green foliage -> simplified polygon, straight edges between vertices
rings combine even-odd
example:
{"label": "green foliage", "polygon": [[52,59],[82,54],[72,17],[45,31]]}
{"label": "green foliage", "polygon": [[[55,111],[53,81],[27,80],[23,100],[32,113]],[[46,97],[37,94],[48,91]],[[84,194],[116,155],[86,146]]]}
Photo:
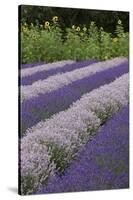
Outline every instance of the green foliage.
{"label": "green foliage", "polygon": [[30,176],[25,176],[27,177],[21,178],[21,194],[23,195],[32,194],[32,193],[36,188],[37,187],[36,182],[37,181],[34,177]]}
{"label": "green foliage", "polygon": [[103,27],[106,32],[109,32],[114,33],[116,22],[120,19],[122,20],[125,32],[126,31],[128,31],[129,22],[128,24],[129,16],[129,12],[115,11],[96,10],[86,9],[66,8],[53,7],[41,6],[27,5],[23,5],[19,7],[20,13],[21,18],[20,19],[23,24],[25,22],[29,24],[31,23],[35,23],[42,24],[44,20],[48,21],[54,16],[58,15],[60,24],[62,29],[64,30],[66,26],[70,28],[73,24],[81,26],[83,26],[85,23],[88,27],[91,22],[91,21],[95,21],[99,28]]}
{"label": "green foliage", "polygon": [[[111,34],[106,32],[101,28],[100,31],[100,58],[103,60],[109,59],[113,56],[111,55],[112,47]],[[115,55],[114,56],[115,58]]]}
{"label": "green foliage", "polygon": [[118,20],[118,23],[116,27],[116,32],[115,30],[117,38],[114,38],[112,45],[112,55],[115,56],[113,55],[120,56],[124,56],[128,57],[129,53],[129,33],[125,33],[123,27],[121,20]]}
{"label": "green foliage", "polygon": [[56,165],[56,170],[58,170],[58,172],[63,173],[64,170],[68,164],[70,160],[70,156],[71,157],[66,151],[64,147],[60,147],[57,145],[51,142],[52,143],[48,143],[47,145],[49,153],[50,151],[51,160],[53,163],[53,160]]}
{"label": "green foliage", "polygon": [[[38,26],[34,26],[29,28],[26,26],[22,26],[21,36],[21,55],[22,63],[30,63],[35,62],[46,61],[48,62],[60,59],[61,55],[62,42],[61,39],[60,28],[58,27],[51,26],[50,29],[46,28],[45,30],[42,25],[41,27]],[[58,52],[57,50],[58,48]]]}
{"label": "green foliage", "polygon": [[36,25],[32,24],[28,25],[25,23],[21,24],[21,29],[20,33],[21,41],[21,63],[31,63],[43,61],[47,62],[51,62],[59,60],[71,59],[76,60],[82,60],[91,59],[106,60],[115,57],[119,56],[123,56],[128,57],[129,41],[129,33],[124,31],[123,26],[121,20],[118,20],[116,27],[115,33],[115,37],[110,33],[104,31],[102,27],[98,28],[95,23],[96,22],[91,22],[89,27],[85,26],[81,27],[73,25],[72,28],[65,28],[65,36],[58,22],[58,16],[54,16],[51,21],[47,21],[42,25]]}
{"label": "green foliage", "polygon": [[64,59],[69,59],[67,58],[71,59],[78,60],[80,57],[82,53],[82,45],[81,40],[79,34],[76,30],[71,29],[67,29],[67,35],[66,40],[63,45],[64,46],[64,50],[63,55],[64,53]]}

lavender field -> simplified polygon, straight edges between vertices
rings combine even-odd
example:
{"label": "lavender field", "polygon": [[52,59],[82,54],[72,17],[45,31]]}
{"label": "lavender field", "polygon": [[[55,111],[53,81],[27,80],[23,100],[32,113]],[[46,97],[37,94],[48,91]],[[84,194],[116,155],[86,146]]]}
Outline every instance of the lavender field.
{"label": "lavender field", "polygon": [[81,191],[129,188],[129,94],[129,63],[127,58],[123,57],[117,57],[104,61],[94,60],[96,59],[81,61],[69,60],[65,60],[49,63],[41,63],[21,65],[20,72],[20,130],[19,134],[20,148],[20,175],[20,192],[22,195]]}

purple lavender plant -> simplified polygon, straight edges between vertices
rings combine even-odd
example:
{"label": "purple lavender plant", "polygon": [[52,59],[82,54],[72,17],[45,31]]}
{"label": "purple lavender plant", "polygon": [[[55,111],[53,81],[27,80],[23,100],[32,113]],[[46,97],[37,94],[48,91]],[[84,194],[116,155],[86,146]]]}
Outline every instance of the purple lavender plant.
{"label": "purple lavender plant", "polygon": [[58,73],[63,73],[74,70],[75,69],[83,68],[83,67],[93,64],[97,62],[96,60],[85,60],[87,61],[78,62],[71,64],[67,64],[64,66],[60,68],[56,67],[58,68],[51,69],[47,71],[44,71],[38,72],[32,75],[21,78],[21,85],[29,85],[38,80],[42,80],[45,79],[50,76],[54,75]]}
{"label": "purple lavender plant", "polygon": [[45,64],[45,62],[40,62],[38,63],[34,63],[22,64],[20,65],[20,69],[22,69],[34,67]]}
{"label": "purple lavender plant", "polygon": [[65,171],[64,174],[57,174],[51,177],[46,185],[39,188],[35,194],[53,193],[64,192],[84,191],[95,190],[116,189],[125,188],[129,188],[129,108],[130,107],[126,106],[111,118],[104,126],[99,129],[97,133],[81,150],[79,154],[75,158],[70,165]]}
{"label": "purple lavender plant", "polygon": [[84,94],[102,85],[107,84],[111,82],[117,77],[118,77],[127,72],[128,72],[128,62],[125,62],[125,63],[118,65],[118,67],[113,68],[99,72],[89,77],[88,77],[75,81],[72,83],[59,89],[46,94],[41,94],[37,97],[35,97],[23,102],[21,106],[21,135],[23,135],[24,134],[26,129],[31,127],[37,123],[41,120],[44,120],[54,114],[60,111],[64,110],[68,108],[70,104],[78,99]]}

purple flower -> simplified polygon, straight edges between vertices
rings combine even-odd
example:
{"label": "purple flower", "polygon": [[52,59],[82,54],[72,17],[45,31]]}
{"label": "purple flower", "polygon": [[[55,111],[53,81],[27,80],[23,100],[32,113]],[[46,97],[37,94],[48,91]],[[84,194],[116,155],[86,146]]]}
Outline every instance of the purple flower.
{"label": "purple flower", "polygon": [[[100,72],[109,69],[114,68],[123,63],[123,64],[128,62],[129,61],[125,58],[118,57],[111,60],[108,60],[104,62],[99,62],[85,67],[68,72],[64,73],[59,73],[53,76],[51,76],[46,79],[36,81],[31,85],[21,86],[21,101],[24,101],[30,99],[39,95],[39,94],[43,94],[48,93],[52,91],[56,90],[77,80],[93,75],[97,72]],[[46,67],[44,66],[40,68],[33,68],[35,69],[30,68],[30,70],[26,69],[26,70],[21,71],[21,77],[28,76],[36,73],[39,71],[37,70],[42,71],[46,68],[48,72],[51,65],[48,64]],[[61,62],[60,63],[60,67],[62,67],[62,63],[66,63],[69,64],[74,61],[63,61]],[[54,68],[59,67],[59,61],[58,63],[53,63],[52,65],[52,69],[54,64]]]}
{"label": "purple flower", "polygon": [[127,188],[129,187],[129,108],[130,107],[126,106],[122,109],[109,120],[108,120],[106,124],[98,130],[96,135],[82,148],[80,152],[73,160],[69,166],[65,171],[64,174],[57,174],[49,178],[47,185],[42,186],[37,190],[36,194],[50,193],[65,192],[84,191],[95,190],[114,189]]}
{"label": "purple flower", "polygon": [[51,92],[46,94],[41,94],[37,97],[34,97],[28,100],[23,102],[21,106],[21,133],[23,134],[27,128],[30,128],[41,120],[44,120],[48,118],[52,115],[60,111],[67,109],[70,105],[73,102],[77,100],[84,94],[91,91],[96,88],[97,88],[102,85],[107,84],[111,82],[117,77],[118,77],[127,72],[128,72],[128,62],[125,62],[125,63],[118,65],[118,67],[113,68],[99,72],[89,77],[84,78],[73,82],[70,84]]}
{"label": "purple flower", "polygon": [[20,69],[22,69],[34,67],[45,64],[45,62],[40,62],[38,63],[34,63],[22,64],[20,65]]}
{"label": "purple flower", "polygon": [[49,71],[44,71],[38,72],[32,75],[24,77],[21,78],[21,85],[29,85],[38,80],[42,80],[47,78],[48,77],[58,73],[63,73],[74,70],[74,69],[78,69],[92,64],[98,62],[95,60],[85,60],[87,61],[78,62],[70,64],[67,64],[60,68],[60,66],[58,69],[58,65],[56,68],[48,70]]}

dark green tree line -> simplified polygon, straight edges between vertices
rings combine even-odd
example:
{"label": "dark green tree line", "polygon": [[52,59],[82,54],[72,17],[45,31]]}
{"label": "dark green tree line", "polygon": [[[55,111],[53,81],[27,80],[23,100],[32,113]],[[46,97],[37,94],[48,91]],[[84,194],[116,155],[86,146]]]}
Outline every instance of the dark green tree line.
{"label": "dark green tree line", "polygon": [[103,27],[105,31],[113,33],[115,29],[117,21],[120,19],[122,21],[125,32],[129,31],[129,12],[117,11],[111,11],[95,10],[83,9],[67,8],[51,7],[41,6],[23,5],[19,7],[20,15],[20,20],[23,24],[25,22],[29,24],[31,23],[38,24],[43,24],[45,20],[46,21],[50,21],[53,16],[57,16],[59,17],[59,21],[62,28],[71,26],[74,24],[78,26],[89,25],[91,21],[95,21],[96,25],[99,27]]}

